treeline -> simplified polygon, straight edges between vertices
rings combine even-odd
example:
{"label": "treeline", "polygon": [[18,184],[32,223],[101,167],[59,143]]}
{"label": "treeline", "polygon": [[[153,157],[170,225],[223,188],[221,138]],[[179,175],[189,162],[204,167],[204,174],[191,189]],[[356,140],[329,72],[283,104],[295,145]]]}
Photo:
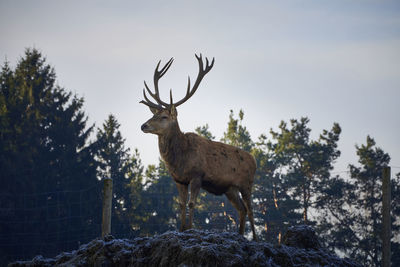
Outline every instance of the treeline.
{"label": "treeline", "polygon": [[[113,177],[114,191],[112,227],[112,234],[121,238],[129,238],[177,229],[178,207],[177,190],[162,161],[155,165],[143,166],[138,150],[131,150],[125,147],[125,140],[119,130],[120,125],[114,115],[110,115],[99,129],[87,123],[88,119],[83,110],[83,99],[57,85],[55,72],[38,50],[28,48],[13,70],[7,61],[3,64],[0,75],[0,260],[3,263],[16,258],[31,257],[39,253],[51,257],[57,253],[77,248],[79,244],[87,242],[100,235],[102,177]],[[315,226],[326,247],[358,261],[365,266],[379,266],[381,258],[381,202],[382,198],[381,181],[382,169],[390,163],[390,156],[379,148],[372,137],[367,136],[366,143],[354,148],[359,160],[357,165],[349,164],[348,175],[332,174],[333,163],[341,155],[337,145],[341,134],[340,124],[334,123],[330,130],[324,130],[315,141],[310,136],[309,119],[305,117],[281,123],[278,128],[253,140],[243,122],[244,114],[241,110],[237,117],[231,110],[226,131],[221,141],[241,148],[253,154],[258,164],[253,195],[255,216],[259,237],[270,242],[278,243],[282,235],[289,226],[306,223]],[[196,228],[236,231],[238,221],[236,212],[227,199],[202,192],[194,222]],[[400,173],[392,181],[392,266],[400,265],[399,227],[400,211]],[[196,128],[197,133],[211,140],[216,139],[207,125]]]}

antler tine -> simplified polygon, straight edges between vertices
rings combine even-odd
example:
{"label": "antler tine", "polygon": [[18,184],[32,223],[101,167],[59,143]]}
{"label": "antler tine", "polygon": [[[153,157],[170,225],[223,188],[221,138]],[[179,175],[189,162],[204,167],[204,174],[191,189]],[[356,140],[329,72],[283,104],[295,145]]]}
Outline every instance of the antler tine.
{"label": "antler tine", "polygon": [[[150,90],[148,90],[152,97],[155,99],[158,104],[167,108],[171,107],[170,106],[169,104],[161,100],[159,93],[158,81],[168,70],[172,64],[174,59],[172,57],[164,66],[161,70],[158,70],[161,62],[161,59],[158,63],[154,73],[154,79],[153,77],[155,93],[150,93]],[[147,87],[146,87],[147,89],[149,88]]]}
{"label": "antler tine", "polygon": [[172,57],[160,71],[158,71],[158,68],[161,61],[158,63],[156,71],[159,73],[159,78],[161,78],[168,70],[172,64],[174,59]]}
{"label": "antler tine", "polygon": [[146,102],[149,103],[150,103],[155,106],[160,107],[162,106],[160,106],[155,103],[154,103],[148,99],[148,98],[144,89],[143,90],[143,95],[145,99]]}
{"label": "antler tine", "polygon": [[188,79],[188,85],[186,94],[184,98],[174,104],[175,106],[176,107],[182,104],[188,100],[196,91],[200,83],[204,77],[212,68],[214,64],[215,59],[214,57],[210,65],[209,62],[208,58],[206,58],[206,65],[204,69],[203,64],[202,54],[200,52],[200,55],[195,54],[195,56],[198,62],[199,66],[199,72],[196,80],[192,89],[190,86],[190,76]]}
{"label": "antler tine", "polygon": [[156,104],[152,102],[148,99],[144,88],[143,90],[143,95],[145,99],[146,100],[142,100],[138,103],[142,103],[150,107],[158,109],[162,109],[162,106]]}
{"label": "antler tine", "polygon": [[215,60],[215,58],[212,59],[211,63],[210,65],[207,57],[206,59],[206,64],[205,73],[208,73],[210,71],[214,64]]}
{"label": "antler tine", "polygon": [[[144,83],[145,89],[143,89],[143,93],[145,100],[139,102],[151,107],[159,109],[162,109],[163,107],[168,108],[171,106],[160,99],[158,84],[158,80],[167,72],[171,65],[173,61],[172,57],[159,71],[159,67],[161,63],[161,59],[158,63],[155,70],[153,80],[154,78],[154,88],[155,92],[153,94],[145,80]],[[152,102],[147,98],[146,91],[148,92],[151,97],[155,100],[156,100],[157,104]]]}
{"label": "antler tine", "polygon": [[155,94],[152,93],[147,84],[145,80],[144,83],[144,84],[147,91],[153,98],[155,98]]}
{"label": "antler tine", "polygon": [[186,95],[188,95],[190,92],[190,76],[188,76],[188,83]]}
{"label": "antler tine", "polygon": [[195,54],[196,57],[198,61],[199,65],[199,69],[202,70],[203,70],[203,64],[202,55],[200,52],[200,56],[198,56]]}

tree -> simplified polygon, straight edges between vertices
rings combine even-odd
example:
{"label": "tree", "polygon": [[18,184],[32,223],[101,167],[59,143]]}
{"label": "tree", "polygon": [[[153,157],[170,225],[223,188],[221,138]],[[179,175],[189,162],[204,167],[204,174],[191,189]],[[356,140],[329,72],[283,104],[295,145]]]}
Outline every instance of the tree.
{"label": "tree", "polygon": [[283,166],[282,159],[276,155],[272,141],[268,141],[266,135],[261,135],[252,152],[257,162],[257,169],[255,177],[255,184],[253,196],[256,207],[255,212],[256,220],[263,226],[262,230],[261,237],[270,242],[275,243],[280,243],[282,235],[288,227],[301,221],[301,216],[297,211],[300,207],[300,203],[289,196],[288,191],[287,184],[283,183],[283,176],[281,172]]}
{"label": "tree", "polygon": [[390,161],[390,157],[381,149],[375,147],[375,142],[372,138],[368,136],[366,145],[356,146],[359,162],[362,167],[360,168],[353,165],[349,165],[351,178],[355,180],[355,192],[359,193],[354,203],[352,208],[357,211],[363,211],[356,217],[357,223],[354,229],[356,235],[359,239],[358,247],[362,250],[355,256],[359,259],[366,265],[379,265],[380,261],[381,247],[380,232],[382,220],[381,213],[382,185],[381,180],[383,167],[388,165]]}
{"label": "tree", "polygon": [[128,163],[129,167],[126,177],[128,177],[128,182],[126,186],[128,190],[128,197],[124,204],[124,211],[120,214],[123,219],[129,227],[126,232],[123,233],[125,237],[138,236],[140,233],[140,227],[145,221],[146,215],[142,208],[142,197],[144,189],[143,170],[144,168],[141,162],[139,153],[137,149],[135,149],[133,155],[131,155]]}
{"label": "tree", "polygon": [[277,132],[271,130],[270,132],[276,143],[270,145],[279,161],[283,172],[282,182],[286,188],[289,195],[295,200],[301,202],[304,223],[310,223],[309,213],[309,209],[317,205],[314,201],[325,184],[330,178],[330,172],[333,168],[334,160],[339,157],[340,152],[337,148],[337,144],[341,131],[340,127],[336,122],[330,131],[324,130],[318,140],[310,140],[310,135],[311,129],[307,127],[309,119],[303,116],[299,121],[294,119],[290,121],[292,128],[288,128],[286,123],[282,121],[279,127],[281,131]]}
{"label": "tree", "polygon": [[358,241],[355,237],[352,227],[354,220],[354,211],[350,204],[356,197],[354,183],[338,175],[336,175],[327,181],[318,198],[318,203],[323,203],[323,205],[317,205],[318,214],[317,218],[318,222],[317,229],[325,246],[332,251],[340,251],[340,253],[345,255],[350,256],[354,248],[358,246]]}
{"label": "tree", "polygon": [[129,198],[133,197],[137,198],[140,193],[143,168],[140,162],[138,151],[135,149],[135,155],[131,157],[129,153],[129,148],[125,148],[125,140],[119,130],[120,125],[114,115],[110,114],[104,123],[102,129],[99,128],[97,132],[97,142],[98,150],[97,159],[99,163],[98,171],[98,175],[101,179],[106,177],[113,178],[113,201],[112,234],[119,236],[123,236],[130,232],[131,226],[131,218],[127,214],[132,214],[132,209],[136,203]]}
{"label": "tree", "polygon": [[201,126],[200,128],[200,126],[195,129],[195,132],[199,135],[209,140],[214,140],[215,138],[209,130],[209,126],[207,123],[205,126]]}
{"label": "tree", "polygon": [[[364,266],[379,266],[381,261],[382,247],[381,233],[382,225],[382,217],[381,213],[382,205],[382,173],[383,167],[388,166],[390,161],[390,156],[380,148],[376,146],[375,140],[367,135],[366,145],[356,146],[357,154],[359,158],[359,166],[349,164],[350,176],[350,180],[339,179],[329,187],[332,192],[341,192],[340,195],[335,194],[342,199],[337,203],[331,202],[330,209],[332,214],[336,220],[331,226],[333,236],[335,240],[341,240],[341,242],[336,244],[331,244],[331,246],[336,245],[338,249],[359,262]],[[392,237],[398,236],[399,232],[399,225],[393,222],[399,218],[400,214],[398,206],[400,193],[399,186],[399,174],[392,182]],[[398,251],[393,250],[394,254],[392,258],[394,260],[398,259]],[[392,243],[393,248],[400,246],[395,239]]]}
{"label": "tree", "polygon": [[394,179],[392,179],[391,184],[392,191],[391,192],[392,201],[391,203],[392,225],[392,240],[391,244],[392,254],[391,262],[392,266],[400,266],[400,240],[396,237],[400,236],[400,225],[395,223],[400,221],[400,172],[395,175]]}
{"label": "tree", "polygon": [[228,127],[226,132],[224,132],[224,137],[220,140],[223,142],[230,145],[238,147],[246,151],[250,152],[252,149],[254,145],[252,141],[249,133],[246,127],[242,125],[243,120],[244,116],[244,113],[241,109],[239,112],[239,119],[235,119],[233,111],[231,109],[229,117]]}
{"label": "tree", "polygon": [[[5,212],[1,212],[1,232],[6,234],[7,248],[1,248],[1,255],[17,255],[32,256],[38,253],[54,254],[60,251],[76,248],[79,242],[86,242],[93,238],[99,230],[95,223],[99,218],[99,206],[92,201],[99,198],[98,181],[96,177],[96,163],[94,159],[94,146],[87,141],[94,126],[87,126],[87,118],[82,110],[83,100],[56,85],[56,75],[54,70],[46,61],[39,51],[32,49],[27,49],[14,70],[5,63],[0,74],[0,124],[1,129],[0,140],[0,179],[2,183],[0,194],[5,200],[1,202]],[[80,202],[83,192],[88,202]],[[80,204],[77,209],[75,202]],[[19,223],[6,223],[10,221]]]}

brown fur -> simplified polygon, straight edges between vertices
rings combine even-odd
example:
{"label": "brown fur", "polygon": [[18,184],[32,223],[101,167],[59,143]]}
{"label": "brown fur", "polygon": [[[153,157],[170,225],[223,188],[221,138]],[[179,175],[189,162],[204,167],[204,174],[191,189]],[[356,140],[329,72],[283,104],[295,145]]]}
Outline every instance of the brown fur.
{"label": "brown fur", "polygon": [[[180,198],[181,214],[181,230],[187,229],[192,227],[193,213],[199,191],[202,188],[211,193],[218,195],[225,194],[239,213],[240,221],[239,233],[244,235],[245,220],[246,214],[248,215],[253,233],[253,238],[256,239],[253,214],[251,204],[251,193],[256,167],[256,163],[254,157],[247,152],[238,148],[222,143],[208,140],[194,133],[181,133],[177,120],[176,110],[173,106],[171,110],[156,110],[152,109],[154,116],[141,126],[144,132],[151,133],[158,135],[160,153],[177,186]],[[189,222],[187,226],[186,222],[186,204],[188,200],[188,188],[190,185],[189,216]]]}

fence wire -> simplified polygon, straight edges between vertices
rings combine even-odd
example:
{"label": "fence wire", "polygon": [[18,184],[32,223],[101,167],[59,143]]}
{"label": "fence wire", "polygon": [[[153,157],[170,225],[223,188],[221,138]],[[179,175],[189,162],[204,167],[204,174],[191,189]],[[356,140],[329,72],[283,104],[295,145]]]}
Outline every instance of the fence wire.
{"label": "fence wire", "polygon": [[[78,248],[80,244],[86,243],[99,236],[100,230],[101,200],[101,190],[100,185],[85,189],[73,191],[57,191],[35,194],[18,194],[0,193],[0,265],[4,265],[12,261],[30,259],[37,255],[41,255],[45,257],[52,257],[63,251],[70,251]],[[88,210],[89,206],[93,210]]]}
{"label": "fence wire", "polygon": [[[39,254],[45,257],[53,257],[61,252],[75,250],[81,245],[101,236],[101,224],[102,182],[95,186],[80,190],[69,190],[27,194],[18,194],[0,193],[0,266],[16,260],[28,260]],[[164,194],[154,193],[147,193],[140,197],[143,204],[136,212],[147,215],[147,221],[131,222],[116,219],[113,213],[112,234],[119,238],[134,238],[141,235],[151,235],[179,229],[180,223],[179,206],[177,202],[177,193],[168,192]],[[198,229],[230,231],[237,231],[239,222],[238,215],[236,211],[224,196],[217,197],[213,196],[205,207],[204,196],[201,196],[194,214],[194,227]],[[264,220],[263,216],[255,216],[258,233],[271,228],[282,222],[274,219]],[[295,225],[302,220],[285,218],[287,225]],[[263,213],[258,207],[257,203],[253,203],[253,209],[255,213]],[[250,229],[248,219],[246,219],[246,232],[249,233]],[[348,171],[334,172],[340,174],[348,173]],[[397,176],[392,171],[392,180]],[[125,211],[127,217],[129,212],[133,211]]]}
{"label": "fence wire", "polygon": [[[46,257],[53,257],[64,251],[70,251],[78,249],[80,245],[88,242],[101,236],[101,227],[102,183],[98,186],[74,191],[58,191],[34,194],[19,194],[0,193],[0,266],[16,260],[28,260],[38,255]],[[141,198],[141,202],[146,203],[137,210],[131,211],[126,210],[125,218],[131,214],[139,213],[147,216],[146,221],[129,222],[129,220],[119,220],[114,209],[112,222],[111,234],[118,238],[128,238],[132,239],[136,237],[163,233],[169,230],[178,230],[180,225],[180,211],[177,203],[178,193],[168,193],[164,194],[144,194]],[[197,229],[229,231],[238,231],[239,221],[237,212],[225,196],[214,197],[205,205],[204,196],[199,198],[198,206],[195,210],[193,227]],[[256,223],[260,229],[265,228],[265,223]],[[250,233],[250,226],[247,219],[246,229]],[[14,203],[11,205],[3,205],[3,203]],[[257,207],[252,207],[256,213]],[[113,202],[115,208],[115,198]]]}

